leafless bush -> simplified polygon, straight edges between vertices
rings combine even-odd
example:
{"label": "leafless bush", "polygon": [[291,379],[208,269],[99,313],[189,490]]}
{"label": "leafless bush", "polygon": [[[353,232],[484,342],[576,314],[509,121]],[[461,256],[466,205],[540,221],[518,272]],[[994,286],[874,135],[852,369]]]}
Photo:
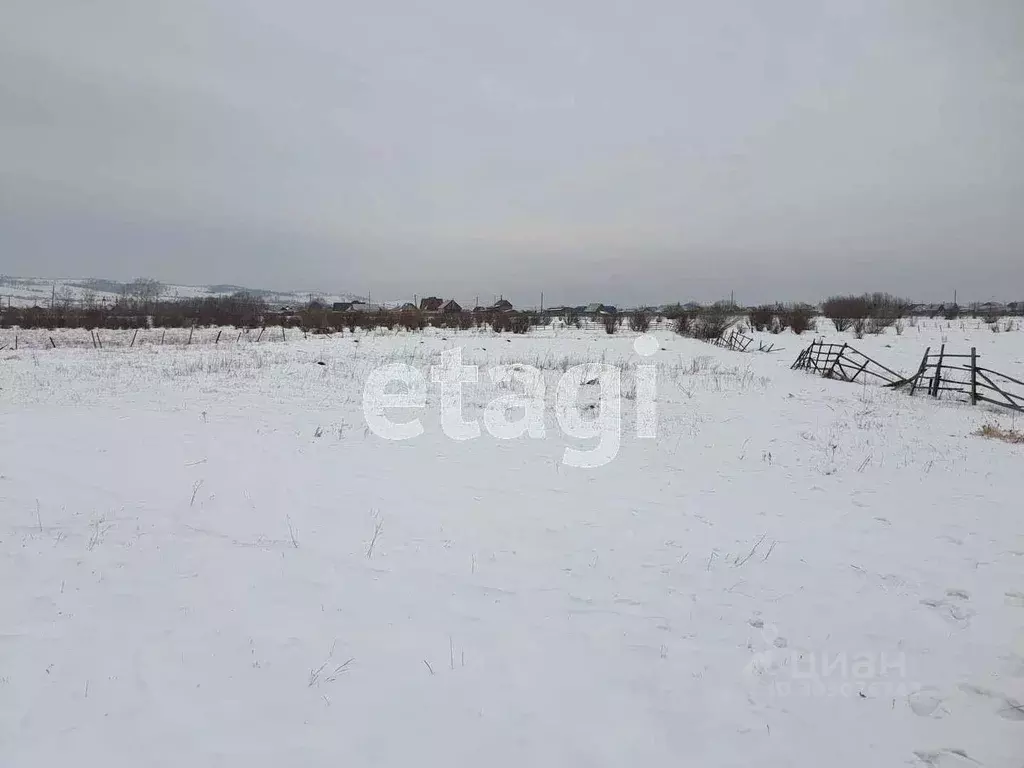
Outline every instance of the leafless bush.
{"label": "leafless bush", "polygon": [[761,305],[750,310],[749,316],[749,320],[751,328],[757,331],[766,331],[770,329],[776,310],[775,306],[767,305]]}
{"label": "leafless bush", "polygon": [[161,296],[164,291],[163,285],[158,281],[148,278],[138,278],[125,286],[126,293],[142,302],[151,302],[156,300]]}
{"label": "leafless bush", "polygon": [[881,334],[885,329],[893,326],[898,318],[886,314],[881,316],[873,316],[869,318],[868,327],[869,333],[876,334]]}
{"label": "leafless bush", "polygon": [[691,314],[684,312],[676,313],[673,319],[674,327],[675,332],[680,335],[685,336],[691,335],[693,322],[693,318]]}
{"label": "leafless bush", "polygon": [[809,305],[803,304],[796,304],[787,310],[787,316],[788,324],[794,334],[799,335],[807,331],[815,329],[814,315],[814,311]]}
{"label": "leafless bush", "polygon": [[629,315],[629,327],[632,332],[645,333],[649,330],[651,323],[651,319],[649,314],[642,310],[637,310]]}
{"label": "leafless bush", "polygon": [[611,335],[617,332],[619,324],[619,319],[614,315],[609,314],[602,317],[603,326],[607,334]]}
{"label": "leafless bush", "polygon": [[866,297],[850,295],[846,296],[831,296],[822,303],[822,312],[825,317],[832,321],[837,331],[842,332],[854,325],[856,321],[866,319],[870,313],[870,306]]}
{"label": "leafless bush", "polygon": [[870,318],[873,322],[865,326],[865,331],[880,333],[884,328],[891,327],[897,320],[908,314],[910,303],[906,300],[881,291],[861,296],[848,295],[829,297],[822,305],[822,313],[832,321],[838,331],[842,331],[856,324],[856,320],[866,320]]}
{"label": "leafless bush", "polygon": [[903,334],[905,327],[903,320],[897,320],[894,324],[894,329],[897,335],[900,336]]}
{"label": "leafless bush", "polygon": [[908,314],[910,305],[908,300],[886,293],[877,292],[867,296],[871,309],[870,316],[884,328],[890,327],[899,319]]}
{"label": "leafless bush", "polygon": [[413,331],[422,330],[425,326],[425,320],[422,314],[418,311],[406,311],[401,313],[399,322],[404,329],[408,331]]}
{"label": "leafless bush", "polygon": [[887,326],[883,320],[873,318],[869,318],[865,324],[865,332],[871,335],[881,335]]}
{"label": "leafless bush", "polygon": [[866,331],[868,322],[865,318],[858,318],[852,322],[852,328],[855,338],[862,340]]}
{"label": "leafless bush", "polygon": [[713,340],[721,337],[733,322],[727,307],[719,302],[710,307],[706,308],[701,312],[692,325],[692,331],[695,338],[706,340]]}
{"label": "leafless bush", "polygon": [[509,319],[509,330],[515,334],[526,334],[534,323],[532,316],[525,314],[512,314]]}

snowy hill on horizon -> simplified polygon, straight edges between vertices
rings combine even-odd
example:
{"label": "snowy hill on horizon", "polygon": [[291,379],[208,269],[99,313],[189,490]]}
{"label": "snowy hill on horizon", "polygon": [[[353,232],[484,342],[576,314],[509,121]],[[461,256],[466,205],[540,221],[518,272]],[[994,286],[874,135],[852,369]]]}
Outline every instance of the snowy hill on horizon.
{"label": "snowy hill on horizon", "polygon": [[[54,279],[0,275],[0,300],[11,306],[48,306],[52,300],[61,303],[80,303],[91,296],[93,301],[100,303],[110,303],[132,292],[129,283],[101,278],[62,278]],[[260,296],[272,305],[287,305],[304,304],[314,297],[326,302],[362,300],[367,298],[353,293],[316,291],[278,291],[250,288],[232,284],[215,284],[203,286],[195,286],[161,283],[160,299],[168,300],[229,296],[240,291]]]}

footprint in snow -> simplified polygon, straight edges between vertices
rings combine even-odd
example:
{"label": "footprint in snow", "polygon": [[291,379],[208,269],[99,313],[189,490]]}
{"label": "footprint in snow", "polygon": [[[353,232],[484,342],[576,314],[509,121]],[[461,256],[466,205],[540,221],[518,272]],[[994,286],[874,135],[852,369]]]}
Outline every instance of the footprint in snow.
{"label": "footprint in snow", "polygon": [[896,574],[886,574],[881,576],[880,577],[880,581],[886,586],[896,588],[907,586],[907,583],[903,578]]}
{"label": "footprint in snow", "polygon": [[945,600],[921,599],[921,604],[934,609],[947,621],[962,627],[969,626],[975,613],[972,609],[957,604],[951,603]]}
{"label": "footprint in snow", "polygon": [[614,603],[619,604],[623,604],[633,606],[641,606],[644,604],[641,602],[633,599],[622,597],[615,597],[613,600]]}
{"label": "footprint in snow", "polygon": [[1006,600],[1007,604],[1013,607],[1020,607],[1024,608],[1024,593],[1011,591],[1005,593]]}
{"label": "footprint in snow", "polygon": [[914,751],[915,757],[924,765],[934,768],[954,768],[958,766],[981,765],[980,762],[968,756],[964,750],[956,749],[942,749],[929,751]]}
{"label": "footprint in snow", "polygon": [[965,601],[970,599],[969,593],[967,591],[959,589],[947,589],[946,592],[947,597],[956,598],[956,599],[965,600]]}
{"label": "footprint in snow", "polygon": [[1024,706],[1016,699],[1004,696],[997,692],[971,684],[962,684],[958,687],[965,692],[980,697],[990,699],[996,707],[995,714],[1006,720],[1024,722]]}

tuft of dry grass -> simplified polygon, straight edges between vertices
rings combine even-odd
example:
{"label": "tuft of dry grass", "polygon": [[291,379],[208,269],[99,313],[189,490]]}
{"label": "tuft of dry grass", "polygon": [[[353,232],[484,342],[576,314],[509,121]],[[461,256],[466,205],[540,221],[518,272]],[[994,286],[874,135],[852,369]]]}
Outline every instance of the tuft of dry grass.
{"label": "tuft of dry grass", "polygon": [[1024,444],[1024,433],[1012,428],[1006,429],[995,423],[986,423],[979,428],[975,434],[986,438],[995,439],[1014,444]]}

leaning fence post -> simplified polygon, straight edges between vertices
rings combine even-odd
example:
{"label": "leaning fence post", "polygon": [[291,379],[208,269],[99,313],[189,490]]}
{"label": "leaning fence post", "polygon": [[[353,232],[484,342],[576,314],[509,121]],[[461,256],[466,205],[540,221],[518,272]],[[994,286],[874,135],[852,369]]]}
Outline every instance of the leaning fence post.
{"label": "leaning fence post", "polygon": [[192,342],[193,335],[195,326],[193,325],[190,329],[190,333],[189,338],[187,343],[189,346]]}
{"label": "leaning fence post", "polygon": [[939,393],[941,382],[941,375],[945,344],[942,344],[936,366],[935,375],[933,380],[932,393],[931,391],[932,396],[937,398]]}
{"label": "leaning fence post", "polygon": [[282,324],[281,328],[282,334],[282,341],[286,341],[285,332],[285,328],[283,324]]}
{"label": "leaning fence post", "polygon": [[221,336],[222,332],[222,330],[219,330],[215,340],[215,344],[219,344],[219,340]]}
{"label": "leaning fence post", "polygon": [[132,340],[129,348],[133,348],[135,342],[138,334],[138,329],[136,328],[134,332]]}
{"label": "leaning fence post", "polygon": [[56,349],[56,345],[54,341],[52,335],[51,337],[49,337],[50,343],[51,341],[52,348]]}
{"label": "leaning fence post", "polygon": [[971,351],[971,401],[972,405],[977,405],[977,357],[976,348],[972,346]]}
{"label": "leaning fence post", "polygon": [[930,346],[926,348],[917,376],[916,374],[911,385],[910,395],[913,395],[920,380],[926,371],[930,350]]}
{"label": "leaning fence post", "polygon": [[266,329],[265,327],[266,326],[262,327],[259,335],[256,341],[259,342],[261,339]]}

